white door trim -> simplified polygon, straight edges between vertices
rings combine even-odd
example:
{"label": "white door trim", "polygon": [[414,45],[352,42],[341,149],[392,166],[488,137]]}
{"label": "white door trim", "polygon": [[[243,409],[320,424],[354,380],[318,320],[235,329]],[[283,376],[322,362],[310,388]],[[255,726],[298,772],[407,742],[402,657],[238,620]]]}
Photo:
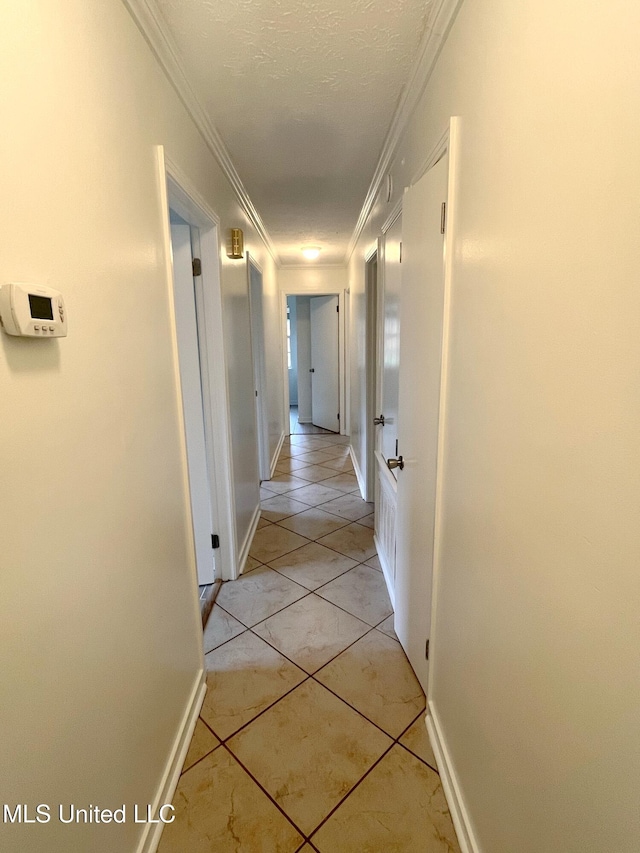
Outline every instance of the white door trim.
{"label": "white door trim", "polygon": [[366,422],[364,432],[364,462],[361,472],[365,483],[360,486],[364,499],[372,503],[375,499],[376,462],[375,458],[376,430],[372,419],[380,414],[376,409],[379,400],[378,387],[379,378],[378,343],[378,323],[379,259],[377,243],[375,250],[371,251],[365,261],[365,317],[366,337],[365,348],[366,397],[365,412]]}
{"label": "white door trim", "polygon": [[[219,236],[220,220],[175,163],[165,155],[163,146],[157,146],[161,211],[165,246],[165,259],[168,281],[172,282],[169,218],[169,206],[187,221],[200,229],[200,241],[202,273],[196,286],[196,300],[203,310],[199,327],[203,372],[203,395],[212,505],[212,528],[220,537],[220,548],[216,558],[216,578],[224,580],[234,579],[238,575],[235,507],[225,347],[224,343]],[[183,420],[181,410],[180,417],[183,434],[183,451],[185,486],[185,499],[191,516]],[[174,326],[173,342],[177,388],[180,394],[175,318],[171,318]],[[200,610],[196,595],[195,606]]]}
{"label": "white door trim", "polygon": [[286,320],[287,297],[294,296],[312,297],[317,296],[338,296],[339,304],[339,382],[340,404],[340,434],[346,434],[346,364],[347,360],[345,350],[346,335],[345,330],[345,299],[348,298],[345,290],[338,291],[324,288],[320,289],[301,289],[293,287],[281,289],[281,335],[283,358],[284,391],[283,398],[283,406],[284,424],[289,424],[290,411],[288,377]]}
{"label": "white door trim", "polygon": [[447,149],[449,154],[447,197],[446,226],[444,238],[444,288],[440,390],[436,471],[435,517],[434,528],[432,597],[428,686],[428,697],[435,699],[433,694],[434,676],[437,666],[438,649],[437,634],[437,611],[439,582],[441,574],[442,505],[445,462],[445,440],[447,417],[451,300],[453,269],[452,256],[455,243],[457,223],[457,188],[460,159],[460,117],[451,117],[447,133],[440,140],[441,151],[434,148],[429,166],[435,164]]}

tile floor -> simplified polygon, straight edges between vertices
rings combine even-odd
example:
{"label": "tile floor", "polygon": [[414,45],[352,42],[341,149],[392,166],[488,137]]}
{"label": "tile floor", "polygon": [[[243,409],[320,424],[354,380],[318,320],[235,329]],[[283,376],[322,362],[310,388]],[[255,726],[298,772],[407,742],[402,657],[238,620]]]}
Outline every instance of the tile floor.
{"label": "tile floor", "polygon": [[159,853],[312,853],[460,853],[425,729],[425,698],[393,630],[393,615],[373,543],[373,507],[360,499],[344,436],[308,434],[292,435],[283,448],[275,478],[262,486],[262,516],[242,578],[222,586],[204,634],[208,689],[174,800],[177,820],[165,829]]}

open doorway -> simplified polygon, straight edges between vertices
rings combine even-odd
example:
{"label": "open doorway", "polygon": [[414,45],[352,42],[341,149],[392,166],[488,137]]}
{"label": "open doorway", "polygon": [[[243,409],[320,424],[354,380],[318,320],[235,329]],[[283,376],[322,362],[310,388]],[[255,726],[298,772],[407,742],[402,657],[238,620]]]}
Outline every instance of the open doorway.
{"label": "open doorway", "polygon": [[177,377],[182,407],[181,417],[184,432],[185,486],[192,532],[193,559],[195,564],[194,586],[201,594],[221,581],[235,577],[237,544],[233,508],[234,502],[225,353],[223,344],[218,225],[215,215],[173,164],[165,159],[163,149],[158,147],[158,164],[161,177],[161,202],[166,224],[167,269],[173,300]]}
{"label": "open doorway", "polygon": [[290,434],[329,433],[341,433],[341,340],[339,295],[335,294],[321,295],[288,295],[286,300],[287,374],[286,389],[288,393],[290,429]]}

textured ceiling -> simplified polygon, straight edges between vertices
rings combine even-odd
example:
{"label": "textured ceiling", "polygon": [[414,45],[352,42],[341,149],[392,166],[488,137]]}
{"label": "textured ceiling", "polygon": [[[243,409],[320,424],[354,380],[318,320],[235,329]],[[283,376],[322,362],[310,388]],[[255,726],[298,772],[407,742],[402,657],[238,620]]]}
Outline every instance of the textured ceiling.
{"label": "textured ceiling", "polygon": [[163,0],[155,0],[180,51],[184,69],[195,92],[226,145],[243,182],[261,216],[284,264],[301,263],[300,247],[307,242],[323,248],[319,263],[342,263],[390,123],[410,70],[432,5],[431,0]]}

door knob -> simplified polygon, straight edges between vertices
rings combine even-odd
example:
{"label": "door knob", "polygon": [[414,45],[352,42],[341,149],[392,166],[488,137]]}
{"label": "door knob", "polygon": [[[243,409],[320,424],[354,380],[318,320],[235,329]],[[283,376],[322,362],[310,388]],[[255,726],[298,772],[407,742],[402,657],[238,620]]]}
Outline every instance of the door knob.
{"label": "door knob", "polygon": [[398,468],[402,471],[404,467],[404,463],[402,455],[399,455],[397,459],[395,458],[391,458],[387,459],[387,467],[391,470]]}
{"label": "door knob", "polygon": [[382,414],[378,417],[374,417],[373,421],[374,425],[384,425],[385,423],[385,418],[383,414]]}

